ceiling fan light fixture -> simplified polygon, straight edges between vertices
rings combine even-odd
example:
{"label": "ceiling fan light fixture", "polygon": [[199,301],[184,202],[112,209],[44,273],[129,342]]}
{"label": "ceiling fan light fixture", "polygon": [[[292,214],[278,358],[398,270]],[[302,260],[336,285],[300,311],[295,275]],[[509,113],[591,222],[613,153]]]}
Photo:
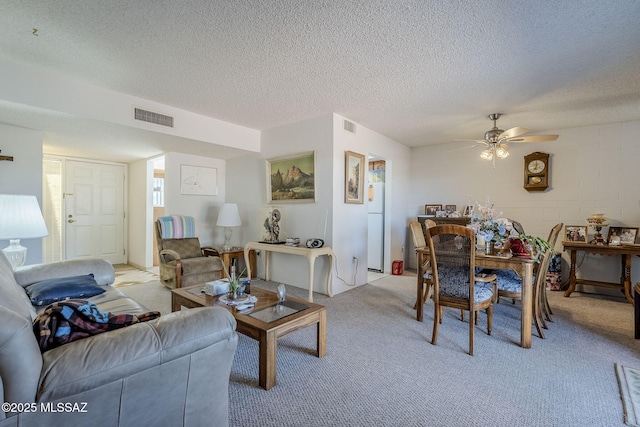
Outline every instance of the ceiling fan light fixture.
{"label": "ceiling fan light fixture", "polygon": [[498,146],[496,149],[496,154],[498,158],[503,159],[504,159],[510,155],[508,148],[506,145],[498,145]]}
{"label": "ceiling fan light fixture", "polygon": [[487,149],[481,152],[480,157],[481,159],[491,161],[493,158],[493,153],[491,150]]}
{"label": "ceiling fan light fixture", "polygon": [[522,136],[530,130],[522,127],[513,127],[505,131],[498,128],[497,121],[502,115],[502,113],[493,113],[488,116],[493,122],[493,127],[484,133],[484,140],[474,140],[477,144],[485,147],[480,156],[481,159],[491,161],[495,169],[496,159],[505,159],[510,155],[508,144],[514,142],[532,142],[553,141],[557,139],[559,135],[538,135]]}
{"label": "ceiling fan light fixture", "polygon": [[493,142],[494,143],[498,141],[498,137],[504,132],[502,129],[498,129],[497,127],[494,127],[490,130],[484,133],[484,139],[489,142]]}

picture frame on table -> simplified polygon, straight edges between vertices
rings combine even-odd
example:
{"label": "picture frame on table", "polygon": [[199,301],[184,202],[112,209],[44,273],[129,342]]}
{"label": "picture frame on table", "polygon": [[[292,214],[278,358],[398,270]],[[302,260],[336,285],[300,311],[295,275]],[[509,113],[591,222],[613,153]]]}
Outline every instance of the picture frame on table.
{"label": "picture frame on table", "polygon": [[441,211],[442,211],[442,205],[440,204],[427,204],[429,205],[425,205],[425,216],[435,217],[436,216],[436,212]]}
{"label": "picture frame on table", "polygon": [[436,210],[436,215],[434,215],[438,218],[443,218],[447,217],[447,212],[444,210],[438,210],[437,212]]}
{"label": "picture frame on table", "polygon": [[608,235],[607,240],[608,244],[612,245],[627,244],[635,244],[637,239],[639,227],[609,227]]}
{"label": "picture frame on table", "polygon": [[456,205],[445,205],[444,208],[444,210],[448,216],[452,214],[456,211],[457,207]]}
{"label": "picture frame on table", "polygon": [[464,207],[463,216],[466,217],[470,217],[473,215],[474,207],[473,205],[468,205]]}
{"label": "picture frame on table", "polygon": [[315,151],[310,151],[266,160],[267,203],[312,203],[316,201],[315,176]]}
{"label": "picture frame on table", "polygon": [[565,225],[565,241],[570,242],[582,242],[586,243],[588,240],[588,233],[587,226],[575,225]]}
{"label": "picture frame on table", "polygon": [[364,204],[364,194],[365,190],[364,186],[365,166],[365,156],[361,154],[350,151],[345,151],[345,197],[344,202],[347,204]]}

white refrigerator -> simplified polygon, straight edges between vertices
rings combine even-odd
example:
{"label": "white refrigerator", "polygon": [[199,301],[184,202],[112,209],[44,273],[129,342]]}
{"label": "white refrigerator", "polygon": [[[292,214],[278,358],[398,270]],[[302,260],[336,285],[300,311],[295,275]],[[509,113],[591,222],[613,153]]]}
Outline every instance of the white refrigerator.
{"label": "white refrigerator", "polygon": [[368,186],[366,194],[367,195],[368,211],[368,270],[383,272],[384,266],[384,182],[371,182]]}

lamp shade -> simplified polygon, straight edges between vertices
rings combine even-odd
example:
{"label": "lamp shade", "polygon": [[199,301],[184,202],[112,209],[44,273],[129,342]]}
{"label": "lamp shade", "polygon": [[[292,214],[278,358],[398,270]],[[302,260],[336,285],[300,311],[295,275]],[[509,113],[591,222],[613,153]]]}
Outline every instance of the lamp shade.
{"label": "lamp shade", "polygon": [[230,227],[241,226],[241,220],[240,218],[237,204],[233,203],[225,203],[221,208],[218,216],[216,224],[217,226]]}
{"label": "lamp shade", "polygon": [[0,194],[0,240],[15,239],[24,239],[46,237],[48,233],[39,204],[35,196],[30,195]]}

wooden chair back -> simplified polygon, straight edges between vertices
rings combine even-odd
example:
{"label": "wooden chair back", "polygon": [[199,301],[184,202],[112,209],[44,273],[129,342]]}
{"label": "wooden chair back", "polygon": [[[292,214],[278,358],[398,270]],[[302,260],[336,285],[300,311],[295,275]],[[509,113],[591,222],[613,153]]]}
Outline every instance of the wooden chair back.
{"label": "wooden chair back", "polygon": [[409,221],[409,225],[412,237],[413,243],[415,248],[419,248],[426,247],[426,243],[425,236],[423,231],[422,226],[419,221],[415,220]]}
{"label": "wooden chair back", "polygon": [[[473,355],[474,330],[477,311],[487,309],[488,333],[491,334],[493,290],[486,288],[479,288],[476,294],[475,259],[475,231],[462,225],[446,224],[428,228],[426,240],[429,248],[432,273],[434,312],[434,327],[432,337],[432,344],[436,344],[438,329],[438,325],[441,321],[441,307],[446,306],[462,310],[469,311],[469,354]],[[496,280],[494,275],[491,280]]]}

